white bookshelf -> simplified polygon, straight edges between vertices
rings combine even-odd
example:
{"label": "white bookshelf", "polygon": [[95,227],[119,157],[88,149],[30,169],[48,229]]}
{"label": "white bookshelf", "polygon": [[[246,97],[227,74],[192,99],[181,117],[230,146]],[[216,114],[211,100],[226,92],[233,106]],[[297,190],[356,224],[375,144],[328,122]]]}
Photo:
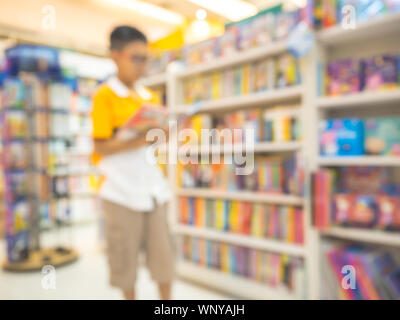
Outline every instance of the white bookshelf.
{"label": "white bookshelf", "polygon": [[[193,154],[221,153],[225,152],[232,153],[239,153],[245,151],[249,152],[254,151],[255,153],[270,152],[268,153],[277,152],[287,152],[294,151],[298,150],[302,148],[302,142],[298,141],[289,141],[287,142],[260,142],[256,143],[252,146],[246,146],[246,144],[235,144],[227,145],[195,146],[189,147],[190,153]],[[185,152],[181,151],[179,155],[185,155]]]}
{"label": "white bookshelf", "polygon": [[357,228],[334,227],[327,230],[321,232],[323,235],[336,237],[337,238],[375,244],[379,244],[400,247],[400,232],[394,232],[377,230],[373,230]]}
{"label": "white bookshelf", "polygon": [[178,225],[174,228],[174,232],[178,234],[189,235],[216,241],[222,241],[230,244],[274,252],[287,254],[293,256],[305,257],[305,252],[304,248],[302,245],[271,239],[259,238],[252,236],[243,235],[214,230],[210,229],[184,225]]}
{"label": "white bookshelf", "polygon": [[181,188],[176,190],[176,195],[180,196],[205,198],[234,200],[263,203],[274,204],[297,206],[303,206],[305,200],[301,197],[291,195],[277,194],[272,194],[259,192],[239,191],[225,191],[213,189],[203,188],[199,188],[189,189]]}
{"label": "white bookshelf", "polygon": [[266,284],[263,284],[253,280],[237,275],[229,274],[218,270],[188,262],[180,261],[177,266],[177,271],[182,278],[204,285],[229,294],[237,298],[252,299],[256,300],[260,299],[267,300],[295,300],[299,299],[299,296],[283,287],[270,287]]}
{"label": "white bookshelf", "polygon": [[[400,88],[386,91],[362,92],[340,96],[318,96],[314,93],[319,92],[317,83],[318,81],[317,68],[324,68],[328,61],[353,57],[361,58],[384,53],[400,53],[400,44],[398,40],[400,29],[400,14],[396,13],[360,23],[354,30],[347,30],[339,26],[334,27],[318,32],[316,45],[310,58],[311,71],[310,76],[314,83],[309,85],[306,89],[307,101],[309,101],[308,116],[311,122],[318,122],[322,119],[335,117],[369,117],[390,116],[390,114],[400,114]],[[330,239],[342,240],[348,243],[363,243],[373,245],[393,246],[398,247],[400,243],[400,232],[391,232],[382,230],[334,226],[324,230],[319,230],[313,227],[308,231],[313,239],[310,253],[311,263],[309,267],[316,276],[313,285],[314,298],[320,298],[324,283],[321,266],[323,257],[321,249],[326,241]],[[400,157],[390,156],[346,156],[340,157],[320,156],[318,145],[318,128],[314,125],[314,129],[308,128],[309,132],[305,140],[310,152],[308,165],[311,172],[325,167],[360,166],[369,166],[390,167],[398,172],[400,165]]]}
{"label": "white bookshelf", "polygon": [[[287,44],[283,42],[276,42],[266,46],[235,53],[228,57],[218,58],[210,62],[189,67],[184,70],[168,74],[166,78],[168,107],[170,111],[170,118],[174,119],[196,105],[198,113],[221,113],[260,107],[265,108],[283,104],[292,105],[298,103],[301,107],[304,90],[303,85],[299,85],[278,89],[270,88],[266,91],[237,96],[227,97],[209,101],[204,101],[194,104],[182,104],[183,98],[183,84],[188,78],[197,76],[201,74],[213,72],[263,59],[271,58],[287,51]],[[218,190],[203,188],[190,189],[176,188],[176,169],[173,164],[168,171],[168,177],[175,195],[170,205],[170,210],[172,230],[176,235],[187,235],[273,252],[302,258],[304,262],[309,258],[306,244],[302,245],[271,239],[257,238],[253,236],[234,234],[228,232],[206,228],[201,228],[180,224],[178,217],[178,197],[189,197],[239,200],[243,201],[302,207],[304,211],[308,209],[304,205],[304,198],[292,195],[263,193],[259,192]],[[178,266],[178,274],[182,277],[201,282],[220,290],[224,290],[232,295],[252,299],[294,299],[299,297],[284,288],[276,288],[234,275],[202,267],[189,262],[182,262]],[[304,141],[292,141],[288,142],[262,142],[254,144],[254,152],[261,153],[295,152],[303,148]],[[222,149],[217,146],[194,146],[190,148],[191,154],[208,153],[216,153],[249,151],[244,144],[224,145]],[[308,298],[307,285],[301,283],[299,288],[306,293],[301,298]],[[142,83],[152,84],[160,82],[150,79],[143,79]],[[269,71],[271,76],[274,71],[271,67]],[[178,151],[178,156],[184,156],[182,152]],[[304,274],[308,272],[305,263]],[[306,238],[307,230],[303,230]],[[210,279],[217,279],[211,283]],[[173,146],[168,151],[174,150]]]}
{"label": "white bookshelf", "polygon": [[[302,141],[274,143],[255,143],[254,152],[293,152],[299,150],[304,151],[307,168],[307,190],[305,199],[297,196],[240,191],[227,191],[202,188],[188,189],[176,188],[176,169],[174,165],[168,165],[168,177],[175,195],[170,205],[171,222],[173,232],[178,235],[188,235],[302,257],[304,262],[306,277],[303,295],[294,294],[283,288],[276,288],[237,276],[188,262],[181,261],[178,266],[178,274],[182,277],[228,293],[237,297],[253,299],[295,299],[300,296],[309,299],[319,299],[321,295],[321,252],[322,242],[331,237],[357,243],[368,243],[393,246],[400,246],[400,233],[363,229],[335,227],[323,231],[315,229],[312,224],[310,189],[310,173],[323,167],[350,166],[387,166],[395,168],[400,167],[400,157],[380,156],[338,157],[323,157],[319,155],[318,140],[318,124],[321,119],[328,117],[340,117],[345,113],[352,115],[372,108],[377,115],[384,109],[400,111],[400,89],[380,92],[365,92],[335,97],[318,96],[318,70],[329,58],[333,60],[355,56],[369,56],[374,54],[377,47],[388,52],[400,52],[398,37],[400,33],[400,13],[357,24],[356,30],[346,30],[339,26],[317,32],[315,45],[309,55],[303,59],[301,72],[303,81],[301,85],[280,89],[270,88],[266,91],[190,104],[183,104],[183,83],[190,78],[281,54],[288,50],[285,42],[272,43],[266,46],[232,54],[225,58],[220,58],[175,72],[147,78],[140,82],[148,87],[166,85],[168,106],[172,120],[194,106],[200,113],[221,113],[260,107],[264,108],[280,104],[301,104]],[[270,239],[265,239],[179,224],[177,200],[179,196],[218,199],[226,199],[284,205],[302,206],[304,210],[304,245],[298,245]],[[222,151],[217,145],[210,148],[193,146],[190,151],[196,153],[217,153]],[[234,152],[244,146],[232,145],[225,148]]]}
{"label": "white bookshelf", "polygon": [[[253,108],[259,106],[263,106],[263,107],[275,105],[281,103],[298,102],[301,98],[303,90],[301,85],[294,86],[280,89],[273,89],[262,92],[252,93],[244,95],[221,98],[215,100],[198,102],[197,104],[200,105],[199,112],[215,112],[230,111],[240,109]],[[179,113],[185,113],[187,109],[193,105],[189,105],[180,105],[173,109],[174,112]]]}
{"label": "white bookshelf", "polygon": [[320,166],[333,166],[331,167],[338,166],[383,166],[396,167],[400,167],[400,157],[392,156],[372,156],[367,155],[363,156],[343,156],[339,157],[321,156],[317,159]]}

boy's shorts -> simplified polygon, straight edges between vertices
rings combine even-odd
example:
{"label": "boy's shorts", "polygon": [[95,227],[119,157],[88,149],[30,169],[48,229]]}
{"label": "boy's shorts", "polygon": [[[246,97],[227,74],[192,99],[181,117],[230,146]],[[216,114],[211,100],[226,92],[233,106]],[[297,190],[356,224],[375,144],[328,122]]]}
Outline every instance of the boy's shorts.
{"label": "boy's shorts", "polygon": [[169,233],[166,215],[166,204],[162,205],[155,205],[154,211],[146,212],[138,212],[109,201],[101,199],[101,205],[105,220],[105,231],[107,247],[107,253],[110,270],[110,285],[126,290],[133,289],[136,278],[139,252],[143,249],[146,256],[146,262],[151,275],[154,280],[159,283],[167,283],[172,281],[174,276],[174,252],[171,238]]}

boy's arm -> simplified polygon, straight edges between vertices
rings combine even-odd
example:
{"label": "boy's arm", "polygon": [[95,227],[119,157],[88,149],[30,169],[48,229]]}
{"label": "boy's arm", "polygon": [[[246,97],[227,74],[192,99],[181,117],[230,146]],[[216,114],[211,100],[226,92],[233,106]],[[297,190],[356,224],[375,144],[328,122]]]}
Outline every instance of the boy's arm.
{"label": "boy's arm", "polygon": [[[101,156],[108,156],[117,153],[138,148],[150,144],[154,141],[147,140],[146,137],[148,131],[141,133],[138,137],[126,141],[119,139],[115,137],[108,139],[94,139],[94,144],[95,152]],[[165,137],[165,141],[167,142],[169,138],[169,131],[167,127],[158,128],[156,129],[161,129]]]}
{"label": "boy's arm", "polygon": [[138,135],[135,139],[125,140],[118,139],[113,133],[112,121],[113,115],[110,110],[110,104],[111,102],[104,90],[100,90],[93,98],[93,106],[91,114],[93,128],[94,152],[101,156],[108,156],[117,153],[141,147],[145,145],[146,143],[145,135]]}
{"label": "boy's arm", "polygon": [[146,134],[142,134],[135,138],[127,141],[124,141],[117,138],[103,139],[94,139],[94,151],[101,156],[107,156],[112,155],[117,153],[134,149],[139,148],[147,144],[146,139]]}

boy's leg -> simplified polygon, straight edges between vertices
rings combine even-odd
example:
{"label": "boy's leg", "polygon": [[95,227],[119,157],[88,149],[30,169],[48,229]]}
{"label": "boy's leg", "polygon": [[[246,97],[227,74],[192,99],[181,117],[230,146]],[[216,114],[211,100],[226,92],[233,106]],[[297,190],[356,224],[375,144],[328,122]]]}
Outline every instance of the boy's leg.
{"label": "boy's leg", "polygon": [[158,283],[159,294],[161,299],[164,300],[169,300],[171,299],[172,283],[170,282],[166,282],[168,283]]}
{"label": "boy's leg", "polygon": [[168,229],[168,225],[166,215],[166,204],[159,206],[158,204],[152,212],[145,213],[145,234],[146,256],[147,264],[153,279],[157,282],[161,299],[166,300],[171,298],[171,289],[174,276],[175,266],[174,252],[171,237]]}
{"label": "boy's leg", "polygon": [[102,200],[102,209],[104,213],[108,263],[110,271],[110,284],[121,289],[125,299],[135,299],[135,292],[134,287],[138,262],[138,256],[142,241],[143,233],[143,213],[133,211],[127,208],[106,200]]}

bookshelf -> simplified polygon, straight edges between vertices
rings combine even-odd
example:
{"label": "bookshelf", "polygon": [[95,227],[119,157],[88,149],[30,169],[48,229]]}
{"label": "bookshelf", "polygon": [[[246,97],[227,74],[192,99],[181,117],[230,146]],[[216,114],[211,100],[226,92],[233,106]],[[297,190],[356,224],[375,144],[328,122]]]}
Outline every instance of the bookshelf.
{"label": "bookshelf", "polygon": [[182,262],[178,264],[177,270],[179,274],[183,279],[213,288],[220,291],[228,292],[232,295],[239,298],[252,299],[256,300],[261,298],[274,300],[278,299],[287,300],[298,300],[297,296],[282,287],[277,287],[271,288],[267,286],[259,284],[258,282],[233,275],[217,270],[207,268],[188,262]]}
{"label": "bookshelf", "polygon": [[[199,113],[220,114],[260,107],[265,108],[279,104],[298,103],[301,107],[300,118],[302,122],[302,141],[290,142],[263,142],[254,144],[254,153],[273,153],[303,151],[306,164],[306,188],[305,197],[245,191],[232,191],[203,188],[176,188],[177,171],[174,165],[168,165],[168,178],[175,195],[170,205],[169,215],[173,233],[179,236],[185,235],[224,242],[257,249],[302,257],[306,274],[306,284],[302,295],[289,292],[283,288],[276,288],[234,275],[197,265],[191,262],[181,261],[178,265],[178,274],[182,277],[242,298],[259,299],[295,299],[300,297],[308,299],[319,299],[322,295],[322,248],[326,240],[334,238],[354,243],[365,243],[398,247],[400,243],[400,234],[394,232],[356,228],[334,227],[324,230],[314,228],[312,220],[311,173],[323,167],[358,166],[372,166],[389,167],[399,171],[400,158],[393,156],[363,156],[329,157],[319,155],[317,123],[322,119],[337,117],[353,117],[360,113],[375,116],[399,113],[400,89],[375,92],[363,92],[341,96],[323,96],[319,84],[319,72],[327,61],[356,56],[364,57],[387,52],[400,52],[399,44],[396,38],[400,29],[400,14],[393,14],[359,24],[355,30],[346,30],[339,26],[316,32],[316,42],[309,55],[301,61],[302,84],[280,89],[270,88],[266,91],[216,99],[189,104],[182,103],[183,82],[206,73],[210,73],[251,62],[258,59],[275,56],[287,52],[287,45],[283,42],[274,43],[267,46],[236,53],[224,59],[218,58],[208,63],[146,78],[141,83],[151,87],[166,86],[168,107],[171,119],[175,119],[196,104]],[[177,202],[179,197],[234,200],[277,205],[302,207],[304,214],[304,241],[303,245],[245,235],[230,233],[224,231],[180,224],[178,217],[178,206]],[[213,147],[192,146],[191,153],[215,153],[222,152],[218,146]],[[240,150],[240,145],[227,145],[227,149],[234,152],[236,146]]]}
{"label": "bookshelf", "polygon": [[[306,261],[309,255],[306,238],[303,244],[288,243],[283,240],[268,239],[207,228],[202,228],[190,225],[184,225],[179,222],[178,205],[178,197],[191,197],[205,199],[239,200],[245,202],[286,206],[293,206],[303,208],[304,237],[307,238],[308,211],[303,197],[294,195],[241,191],[228,191],[205,188],[196,188],[192,189],[176,187],[177,177],[176,166],[168,165],[167,174],[171,187],[174,191],[174,196],[169,205],[169,219],[172,232],[179,237],[184,235],[209,240],[260,250],[267,252],[303,258],[305,274],[308,273]],[[177,119],[179,115],[183,114],[194,104],[182,104],[183,84],[188,79],[207,73],[211,73],[282,54],[288,50],[285,42],[277,42],[269,45],[235,53],[226,58],[217,58],[211,62],[190,67],[165,74],[153,75],[141,80],[140,84],[152,88],[166,86],[167,96],[167,106],[170,111],[171,120]],[[178,263],[177,271],[180,276],[215,288],[239,297],[254,299],[295,299],[308,297],[310,292],[304,292],[308,286],[300,285],[302,292],[289,292],[286,288],[274,287],[259,283],[253,280],[216,270],[203,267],[183,260]],[[265,109],[271,106],[284,104],[289,105],[295,103],[302,109],[302,101],[304,90],[303,85],[296,85],[277,89],[271,87],[264,91],[194,103],[200,106],[197,113],[222,114],[242,110],[261,107]],[[271,154],[280,153],[292,153],[303,149],[303,141],[290,141],[288,142],[258,142],[254,144],[254,152]],[[190,147],[190,151],[195,154],[229,152],[241,152],[243,144],[231,144],[220,148],[216,146],[206,147],[201,145]],[[176,150],[170,140],[168,152]],[[274,72],[274,68],[269,68],[269,73]]]}
{"label": "bookshelf", "polygon": [[[400,28],[400,14],[396,13],[367,21],[358,24],[355,30],[347,30],[338,26],[317,32],[317,41],[309,60],[313,71],[326,67],[327,62],[353,57],[360,58],[372,56],[376,54],[395,53],[400,51],[400,47],[397,39]],[[365,91],[341,96],[324,96],[318,82],[318,72],[312,72],[307,92],[310,103],[308,110],[310,120],[317,123],[322,119],[346,117],[373,117],[399,115],[400,89],[370,92]],[[400,233],[396,232],[373,229],[335,226],[320,230],[312,226],[308,233],[313,239],[313,244],[311,248],[311,268],[317,275],[313,284],[316,297],[322,297],[324,282],[322,273],[323,259],[323,248],[328,240],[337,240],[352,244],[368,244],[373,246],[398,247],[400,243]],[[312,129],[308,128],[307,142],[310,153],[308,164],[310,173],[322,168],[361,166],[389,167],[398,175],[400,163],[400,157],[392,156],[347,156],[335,157],[319,155],[318,140],[318,132],[316,128]]]}

